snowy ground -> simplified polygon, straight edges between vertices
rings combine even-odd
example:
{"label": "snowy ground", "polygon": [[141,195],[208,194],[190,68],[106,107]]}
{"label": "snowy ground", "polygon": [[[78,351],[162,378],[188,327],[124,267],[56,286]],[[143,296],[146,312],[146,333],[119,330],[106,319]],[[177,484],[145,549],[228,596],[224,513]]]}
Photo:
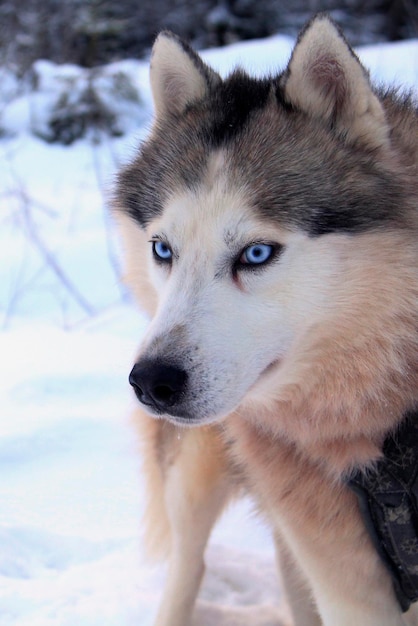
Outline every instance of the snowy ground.
{"label": "snowy ground", "polygon": [[[142,555],[139,523],[144,496],[135,439],[128,415],[133,404],[126,378],[145,322],[122,293],[117,278],[116,242],[103,203],[117,164],[130,156],[138,140],[145,132],[151,113],[146,64],[135,64],[141,88],[144,126],[121,139],[107,140],[97,144],[82,140],[70,147],[44,144],[27,133],[28,112],[23,103],[9,112],[9,123],[16,135],[0,141],[0,346],[1,407],[0,446],[0,624],[10,626],[151,626],[164,578],[164,567],[147,565]],[[228,511],[215,529],[208,551],[208,568],[197,613],[198,626],[227,626],[238,625],[277,626],[287,623],[287,615],[276,579],[269,532],[251,513],[251,504],[242,501]],[[376,80],[418,87],[418,41],[370,47],[359,52]],[[253,72],[273,70],[285,64],[293,42],[278,37],[207,52],[205,56],[223,74],[239,61]]]}

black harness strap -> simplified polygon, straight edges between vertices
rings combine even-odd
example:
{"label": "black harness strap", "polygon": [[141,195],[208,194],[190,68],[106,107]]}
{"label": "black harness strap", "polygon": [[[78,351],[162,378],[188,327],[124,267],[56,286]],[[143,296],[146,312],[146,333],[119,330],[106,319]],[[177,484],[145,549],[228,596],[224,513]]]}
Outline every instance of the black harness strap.
{"label": "black harness strap", "polygon": [[418,601],[418,509],[417,505],[418,491],[418,412],[408,414],[400,429],[386,440],[383,448],[384,458],[379,461],[374,469],[363,472],[359,471],[351,478],[349,485],[357,495],[364,521],[376,548],[392,577],[395,591],[402,610],[407,611],[411,603]]}

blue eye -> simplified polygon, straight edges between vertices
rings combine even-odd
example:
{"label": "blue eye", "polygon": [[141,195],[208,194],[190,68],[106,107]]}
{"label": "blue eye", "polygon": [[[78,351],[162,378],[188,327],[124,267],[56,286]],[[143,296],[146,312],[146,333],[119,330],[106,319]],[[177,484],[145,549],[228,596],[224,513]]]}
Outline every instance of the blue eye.
{"label": "blue eye", "polygon": [[250,266],[261,265],[265,263],[270,260],[273,255],[275,251],[275,247],[273,245],[260,243],[261,244],[254,244],[249,246],[243,251],[239,260],[240,264]]}
{"label": "blue eye", "polygon": [[173,254],[171,248],[165,242],[161,241],[153,241],[152,244],[153,253],[156,259],[163,262],[171,262]]}

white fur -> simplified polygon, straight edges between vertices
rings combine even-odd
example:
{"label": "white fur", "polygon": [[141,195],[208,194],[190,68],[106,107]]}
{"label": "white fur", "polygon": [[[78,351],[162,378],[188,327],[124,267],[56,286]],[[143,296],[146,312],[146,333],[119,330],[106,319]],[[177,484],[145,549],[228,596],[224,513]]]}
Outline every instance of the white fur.
{"label": "white fur", "polygon": [[[176,355],[186,354],[192,361],[191,395],[199,395],[190,408],[194,423],[204,423],[223,417],[238,406],[244,397],[269,366],[280,367],[280,363],[299,336],[329,313],[332,301],[330,287],[341,262],[340,250],[345,236],[335,235],[314,239],[300,233],[289,232],[256,218],[246,204],[244,190],[234,189],[223,175],[214,178],[214,171],[223,159],[217,154],[208,168],[209,175],[196,193],[182,194],[172,198],[161,216],[151,222],[147,230],[148,237],[162,236],[173,249],[175,256],[171,269],[157,264],[153,258],[149,243],[149,274],[158,295],[158,308],[140,351],[140,356],[169,360]],[[260,270],[239,272],[238,282],[234,280],[232,269],[236,254],[254,241],[273,241],[285,246],[278,259]],[[175,328],[184,327],[184,332],[175,340]]]}

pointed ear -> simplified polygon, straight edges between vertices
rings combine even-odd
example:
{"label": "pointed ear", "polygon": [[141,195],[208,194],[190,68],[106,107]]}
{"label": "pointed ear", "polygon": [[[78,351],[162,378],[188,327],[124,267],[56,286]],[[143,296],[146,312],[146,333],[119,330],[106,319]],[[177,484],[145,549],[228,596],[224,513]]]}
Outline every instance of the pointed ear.
{"label": "pointed ear", "polygon": [[373,149],[389,146],[389,131],[382,105],[371,87],[368,75],[339,29],[326,15],[322,14],[313,19],[302,32],[291,57],[287,70],[283,76],[285,99],[295,107],[314,117],[322,120],[350,143],[360,142],[364,147]]}
{"label": "pointed ear", "polygon": [[207,95],[211,87],[222,80],[220,76],[205,64],[189,45],[171,32],[163,31],[156,39],[152,51],[150,74],[150,80],[157,117],[163,117],[170,113],[181,114],[189,104],[199,101]]}

